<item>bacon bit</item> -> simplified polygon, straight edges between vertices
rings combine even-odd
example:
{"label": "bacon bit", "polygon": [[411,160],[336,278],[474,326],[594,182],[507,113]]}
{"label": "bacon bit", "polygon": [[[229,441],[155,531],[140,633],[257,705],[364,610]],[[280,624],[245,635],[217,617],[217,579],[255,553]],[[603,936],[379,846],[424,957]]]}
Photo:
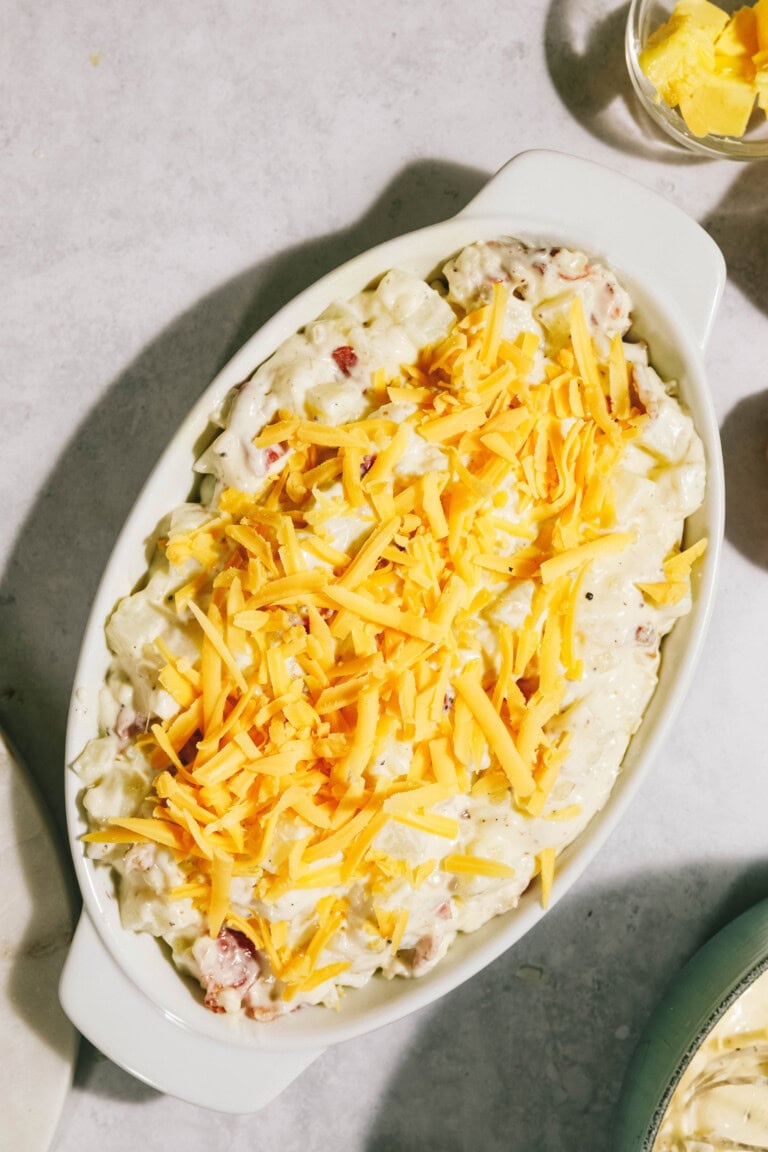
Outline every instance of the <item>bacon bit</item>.
{"label": "bacon bit", "polygon": [[[255,945],[252,940],[243,933],[236,929],[232,928],[224,928],[220,934],[225,932],[244,950],[254,959],[258,959],[258,952]],[[229,947],[233,943],[230,940]]]}
{"label": "bacon bit", "polygon": [[264,449],[264,458],[266,470],[268,469],[286,453],[287,445],[284,441]]}
{"label": "bacon bit", "polygon": [[559,275],[560,279],[569,282],[575,282],[587,278],[589,271],[589,267],[583,272],[576,275],[570,275],[564,272],[560,272]]}
{"label": "bacon bit", "polygon": [[338,346],[332,353],[332,357],[338,367],[344,376],[348,376],[358,361],[357,355],[351,346]]}
{"label": "bacon bit", "polygon": [[436,910],[437,917],[441,919],[452,919],[453,913],[451,903],[450,901],[444,901]]}
{"label": "bacon bit", "polygon": [[636,628],[635,635],[635,640],[638,645],[643,646],[655,646],[657,639],[657,632],[651,624],[644,624]]}
{"label": "bacon bit", "polygon": [[[189,764],[194,760],[197,753],[197,746],[202,737],[201,733],[198,730],[183,746],[179,751],[178,755],[183,764]],[[177,772],[174,765],[170,765],[168,770],[173,773]]]}
{"label": "bacon bit", "polygon": [[122,744],[128,743],[134,737],[148,730],[149,718],[123,705],[119,712],[116,721],[115,732]]}
{"label": "bacon bit", "polygon": [[223,927],[216,939],[214,949],[201,961],[201,982],[205,989],[205,1006],[214,1012],[222,1012],[226,1010],[221,1000],[222,993],[228,989],[248,989],[261,974],[261,965],[258,951],[247,937],[237,930]]}
{"label": "bacon bit", "polygon": [[539,684],[538,677],[519,678],[516,682],[518,687],[527,702],[531,698],[538,688]]}
{"label": "bacon bit", "polygon": [[372,466],[376,459],[376,454],[367,454],[363,456],[360,466],[360,476],[361,478],[365,476]]}
{"label": "bacon bit", "polygon": [[632,373],[629,382],[629,394],[631,407],[642,413],[646,413],[647,409],[646,405],[639,391],[635,380],[634,373]]}

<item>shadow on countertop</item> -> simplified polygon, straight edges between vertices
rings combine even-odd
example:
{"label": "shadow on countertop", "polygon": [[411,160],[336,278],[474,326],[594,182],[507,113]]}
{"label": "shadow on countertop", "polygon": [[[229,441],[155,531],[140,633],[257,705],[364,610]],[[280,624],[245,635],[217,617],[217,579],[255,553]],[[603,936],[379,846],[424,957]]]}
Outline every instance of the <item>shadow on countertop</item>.
{"label": "shadow on countertop", "polygon": [[[729,411],[722,424],[721,435],[725,472],[727,500],[725,529],[727,538],[748,560],[768,570],[768,522],[760,510],[768,506],[768,370],[768,365],[754,382],[755,392],[741,400]],[[759,162],[736,165],[736,176],[716,207],[702,220],[702,224],[719,246],[725,257],[729,279],[758,310],[768,314],[768,213],[768,165]],[[768,331],[766,327],[765,344],[768,348]],[[761,364],[768,364],[764,354]]]}
{"label": "shadow on countertop", "polygon": [[427,159],[410,164],[384,189],[365,215],[346,230],[300,244],[251,268],[214,290],[171,324],[115,379],[66,445],[19,534],[0,580],[0,718],[49,803],[60,832],[64,829],[62,770],[68,701],[81,638],[98,581],[123,522],[160,453],[194,402],[235,351],[279,308],[324,273],[379,242],[456,214],[489,179],[485,173],[444,161]]}
{"label": "shadow on countertop", "polygon": [[701,163],[704,158],[688,152],[672,142],[643,110],[632,88],[625,59],[625,34],[629,3],[606,13],[602,3],[583,4],[583,0],[551,0],[545,24],[545,48],[547,68],[558,95],[567,109],[584,128],[597,138],[619,151],[663,163],[678,165]]}
{"label": "shadow on countertop", "polygon": [[[195,1147],[322,1152],[331,1147],[356,1152],[612,1152],[611,1125],[624,1073],[638,1039],[669,982],[697,949],[719,929],[768,893],[768,865],[746,866],[741,860],[689,865],[674,874],[659,871],[634,875],[612,884],[592,885],[586,876],[526,937],[484,971],[418,1015],[390,1080],[374,1092],[375,1111],[368,1115],[378,1059],[388,1060],[393,1042],[385,1029],[328,1050],[263,1111],[249,1116],[227,1116],[170,1100],[139,1083],[84,1042],[75,1079],[75,1093],[63,1115],[61,1150],[74,1149],[84,1117],[77,1104],[77,1093],[130,1105],[148,1104],[159,1132],[171,1121],[179,1133],[194,1132]],[[121,1148],[133,1148],[148,1123],[143,1107],[136,1114],[120,1112]]]}
{"label": "shadow on countertop", "polygon": [[611,1127],[624,1073],[641,1033],[669,982],[704,941],[768,893],[768,864],[746,870],[742,862],[689,866],[681,873],[640,875],[605,890],[582,883],[515,947],[433,1009],[382,1098],[364,1152],[415,1152],[425,1148],[456,1152],[612,1152]]}
{"label": "shadow on countertop", "polygon": [[[725,534],[732,545],[755,565],[768,571],[768,520],[763,512],[768,506],[768,388],[740,400],[726,416],[721,428],[721,435],[727,496]],[[765,379],[768,384],[768,369]]]}
{"label": "shadow on countertop", "polygon": [[758,309],[768,312],[768,214],[765,209],[768,202],[768,162],[754,161],[734,165],[736,176],[718,204],[701,222],[721,249],[726,260],[729,277]]}

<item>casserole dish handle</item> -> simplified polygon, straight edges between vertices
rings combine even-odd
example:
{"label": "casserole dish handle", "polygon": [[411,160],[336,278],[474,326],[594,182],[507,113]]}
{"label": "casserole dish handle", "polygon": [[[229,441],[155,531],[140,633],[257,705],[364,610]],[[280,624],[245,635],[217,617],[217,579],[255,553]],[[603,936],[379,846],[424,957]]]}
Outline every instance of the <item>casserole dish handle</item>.
{"label": "casserole dish handle", "polygon": [[[610,262],[620,274],[627,267],[677,315],[702,352],[705,348],[724,287],[726,272],[723,254],[705,230],[678,207],[633,180],[593,162],[547,150],[523,152],[508,162],[458,215],[462,218],[488,219],[497,216],[516,216],[531,234],[568,244],[570,233],[595,254],[610,253]],[[553,235],[552,221],[563,221],[560,235]]]}
{"label": "casserole dish handle", "polygon": [[77,1029],[103,1053],[135,1077],[164,1093],[219,1111],[244,1114],[259,1111],[289,1085],[323,1051],[318,1049],[297,1051],[268,1050],[223,1043],[191,1032],[147,1000],[110,957],[87,913],[82,912],[61,979],[59,992],[63,1009]]}

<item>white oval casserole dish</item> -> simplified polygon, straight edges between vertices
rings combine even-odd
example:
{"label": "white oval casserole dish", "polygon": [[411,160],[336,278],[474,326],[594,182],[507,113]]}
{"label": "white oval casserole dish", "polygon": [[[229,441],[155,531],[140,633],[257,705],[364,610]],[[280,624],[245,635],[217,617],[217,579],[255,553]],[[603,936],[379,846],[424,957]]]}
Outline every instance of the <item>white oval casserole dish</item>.
{"label": "white oval casserole dish", "polygon": [[[457,217],[377,246],[323,278],[278,312],[234,357],[199,400],[161,458],[123,528],[106,569],[92,609],[75,678],[67,735],[66,760],[70,764],[98,729],[98,698],[109,660],[103,626],[116,601],[130,590],[145,570],[145,542],[162,516],[188,496],[196,444],[208,426],[209,414],[233,385],[243,380],[291,334],[318,316],[332,300],[349,298],[387,270],[397,266],[425,277],[470,242],[506,234],[581,249],[611,265],[634,299],[633,334],[649,340],[654,365],[665,379],[679,380],[681,398],[691,412],[707,456],[707,490],[703,506],[688,522],[691,539],[706,534],[710,547],[693,583],[693,608],[664,642],[659,685],[626,757],[609,804],[559,859],[553,901],[569,888],[620,819],[665,736],[688,687],[710,615],[725,516],[719,433],[703,373],[702,354],[723,288],[726,271],[720,251],[704,231],[677,208],[628,179],[592,163],[551,152],[535,150],[513,158]],[[437,968],[417,980],[376,980],[344,997],[342,1009],[309,1008],[267,1024],[209,1013],[154,939],[123,930],[109,872],[86,859],[80,837],[87,829],[78,803],[81,781],[67,770],[66,797],[72,854],[85,905],[62,980],[63,1008],[84,1035],[114,1061],[153,1086],[194,1103],[224,1111],[253,1112],[267,1103],[326,1047],[395,1020],[441,996],[491,962],[530,929],[543,916],[537,884],[529,888],[516,910],[457,940]]]}

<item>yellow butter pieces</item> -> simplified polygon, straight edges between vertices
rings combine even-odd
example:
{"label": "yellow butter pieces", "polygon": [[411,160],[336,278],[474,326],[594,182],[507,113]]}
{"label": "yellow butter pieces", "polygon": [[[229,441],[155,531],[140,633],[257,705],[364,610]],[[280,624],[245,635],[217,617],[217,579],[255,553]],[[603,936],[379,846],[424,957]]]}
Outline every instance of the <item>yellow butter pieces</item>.
{"label": "yellow butter pieces", "polygon": [[746,130],[756,102],[763,111],[768,111],[768,0],[759,0],[752,6],[744,6],[730,16],[708,0],[679,0],[668,21],[654,32],[639,57],[640,67],[656,90],[658,98],[679,111],[690,131],[698,137],[710,134],[740,137]]}
{"label": "yellow butter pieces", "polygon": [[659,97],[672,106],[679,104],[681,92],[687,90],[691,77],[701,74],[714,67],[715,57],[714,43],[727,21],[727,15],[714,5],[702,0],[701,3],[679,3],[666,23],[655,31],[640,54],[639,63],[644,73],[656,89]]}

